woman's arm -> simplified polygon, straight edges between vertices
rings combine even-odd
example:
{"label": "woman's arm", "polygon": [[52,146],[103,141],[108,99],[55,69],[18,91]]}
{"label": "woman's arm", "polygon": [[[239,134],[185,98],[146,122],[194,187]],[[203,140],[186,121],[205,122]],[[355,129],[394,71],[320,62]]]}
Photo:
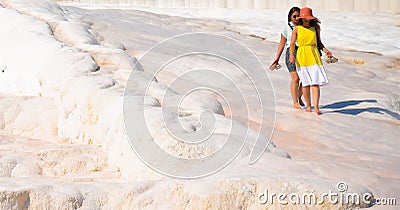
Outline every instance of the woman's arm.
{"label": "woman's arm", "polygon": [[281,34],[281,36],[280,43],[279,43],[277,52],[276,57],[272,64],[271,64],[269,68],[272,70],[272,66],[276,64],[278,64],[280,58],[282,54],[284,48],[287,41],[286,37]]}
{"label": "woman's arm", "polygon": [[294,64],[295,62],[294,54],[296,39],[297,41],[297,28],[294,28],[292,32],[292,37],[290,47],[290,62]]}
{"label": "woman's arm", "polygon": [[318,41],[317,39],[318,47],[322,49],[325,54],[326,52],[327,57],[332,57],[332,53],[324,46],[321,40],[320,32],[320,28],[318,27],[317,26],[316,30]]}

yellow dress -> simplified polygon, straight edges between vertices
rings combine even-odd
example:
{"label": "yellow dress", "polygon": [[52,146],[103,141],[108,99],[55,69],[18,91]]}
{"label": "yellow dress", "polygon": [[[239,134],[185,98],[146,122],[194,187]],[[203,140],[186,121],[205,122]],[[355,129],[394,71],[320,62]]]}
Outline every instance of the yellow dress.
{"label": "yellow dress", "polygon": [[296,69],[303,86],[318,85],[322,86],[328,84],[328,79],[325,71],[317,48],[317,44],[316,31],[314,27],[308,28],[301,26],[297,26],[297,41],[298,47],[296,61]]}

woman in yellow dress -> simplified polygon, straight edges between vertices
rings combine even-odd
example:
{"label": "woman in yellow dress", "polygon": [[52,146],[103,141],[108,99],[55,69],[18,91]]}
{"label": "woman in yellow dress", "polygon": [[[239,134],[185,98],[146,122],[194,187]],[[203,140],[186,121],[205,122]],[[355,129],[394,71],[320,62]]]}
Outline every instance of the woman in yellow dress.
{"label": "woman in yellow dress", "polygon": [[322,43],[320,37],[320,33],[319,20],[313,16],[311,9],[306,7],[300,10],[300,16],[297,18],[301,19],[300,23],[292,32],[291,49],[294,49],[297,40],[298,49],[296,59],[295,59],[293,51],[290,52],[290,62],[294,64],[296,60],[296,69],[303,87],[302,91],[305,99],[307,112],[311,112],[311,99],[310,88],[312,91],[314,110],[317,115],[322,114],[319,109],[320,87],[328,84],[328,79],[322,63],[317,45],[325,52],[328,57],[332,57],[332,53],[325,48]]}

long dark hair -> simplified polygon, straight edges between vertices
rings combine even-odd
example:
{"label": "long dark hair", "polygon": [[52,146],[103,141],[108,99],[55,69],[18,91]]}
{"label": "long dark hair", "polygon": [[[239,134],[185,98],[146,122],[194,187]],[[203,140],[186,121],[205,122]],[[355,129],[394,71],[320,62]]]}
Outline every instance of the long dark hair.
{"label": "long dark hair", "polygon": [[[321,21],[318,19],[313,19],[315,20],[310,20],[310,26],[312,27],[314,27],[319,30],[322,28],[320,27]],[[303,26],[301,25],[303,25],[303,21],[301,18],[298,24],[299,25]]]}
{"label": "long dark hair", "polygon": [[315,19],[310,21],[310,26],[314,26],[316,29],[320,30],[320,26],[321,22],[319,19]]}
{"label": "long dark hair", "polygon": [[291,17],[294,12],[299,12],[300,14],[300,8],[298,7],[293,7],[289,10],[288,17],[288,23],[291,22]]}

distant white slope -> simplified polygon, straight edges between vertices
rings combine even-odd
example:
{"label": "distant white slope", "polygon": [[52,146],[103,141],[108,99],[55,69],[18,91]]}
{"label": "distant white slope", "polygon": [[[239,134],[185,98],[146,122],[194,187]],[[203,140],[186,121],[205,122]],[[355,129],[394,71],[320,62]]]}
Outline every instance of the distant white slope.
{"label": "distant white slope", "polygon": [[[313,13],[321,22],[321,37],[324,44],[329,48],[335,47],[336,48],[355,51],[362,51],[398,57],[400,56],[400,45],[397,41],[397,37],[400,37],[400,26],[399,28],[400,15],[393,12],[377,13],[371,16],[367,13],[339,12],[326,12],[319,10],[314,10]],[[92,9],[110,8],[127,9],[136,9],[161,14],[191,18],[195,18],[228,20],[232,23],[225,26],[229,30],[250,35],[254,35],[265,39],[269,41],[279,42],[281,30],[287,21],[287,14],[289,7],[284,10],[253,10],[236,9],[232,10],[228,9],[197,9],[157,8],[144,8],[124,7],[113,5],[92,5],[84,4],[79,6],[83,8]]]}
{"label": "distant white slope", "polygon": [[174,8],[178,7],[195,8],[230,8],[253,9],[286,9],[295,6],[303,7],[307,6],[315,9],[329,11],[352,11],[375,12],[400,11],[400,2],[396,0],[332,0],[303,0],[299,1],[287,0],[244,0],[240,1],[236,0],[185,0],[187,1],[179,0],[113,0],[68,0],[63,2],[89,3],[92,4],[119,4],[123,5],[146,6],[162,8]]}

